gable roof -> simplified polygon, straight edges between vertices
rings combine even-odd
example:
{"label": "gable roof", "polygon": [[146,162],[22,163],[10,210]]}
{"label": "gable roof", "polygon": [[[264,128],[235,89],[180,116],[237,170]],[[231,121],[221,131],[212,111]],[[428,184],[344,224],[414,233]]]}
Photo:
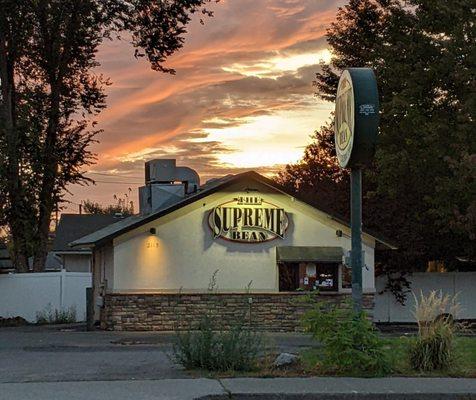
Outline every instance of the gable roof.
{"label": "gable roof", "polygon": [[[315,206],[306,201],[301,199],[293,193],[288,192],[286,189],[272,180],[254,171],[250,171],[234,175],[228,175],[221,178],[209,181],[204,185],[198,191],[178,200],[174,199],[168,203],[166,202],[161,208],[154,212],[146,215],[135,215],[122,220],[90,234],[73,241],[69,246],[78,247],[97,246],[105,243],[125,233],[166,215],[185,206],[228,187],[238,182],[251,179],[271,187],[278,191],[293,197],[310,206],[317,209]],[[387,247],[394,249],[397,248],[387,241],[367,232],[363,232],[372,237],[377,241]],[[346,226],[350,225],[338,217],[326,212],[325,212],[330,218]]]}
{"label": "gable roof", "polygon": [[75,251],[75,252],[84,250],[89,251],[89,249],[72,249],[68,244],[74,241],[121,220],[113,215],[95,214],[62,214],[57,228],[53,245],[52,251],[58,253]]}

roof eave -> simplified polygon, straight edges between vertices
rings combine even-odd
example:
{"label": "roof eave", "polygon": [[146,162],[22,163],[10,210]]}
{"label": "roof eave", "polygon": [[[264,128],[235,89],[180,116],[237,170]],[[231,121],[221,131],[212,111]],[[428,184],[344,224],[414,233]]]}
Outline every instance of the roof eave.
{"label": "roof eave", "polygon": [[[187,198],[183,201],[164,209],[151,214],[145,218],[135,222],[130,225],[97,240],[89,242],[82,242],[74,241],[68,245],[72,247],[91,247],[89,248],[99,247],[106,243],[123,234],[183,207],[193,203],[220,190],[232,185],[241,179],[252,178],[302,202],[312,207],[318,209],[314,205],[294,194],[288,192],[285,188],[268,178],[254,171],[248,171],[236,175],[231,179],[220,184],[208,190]],[[374,239],[378,242],[392,250],[398,249],[397,247],[386,240],[380,238],[367,232],[362,232]],[[330,218],[343,225],[349,227],[348,223],[337,217],[332,215],[327,212],[320,210]]]}

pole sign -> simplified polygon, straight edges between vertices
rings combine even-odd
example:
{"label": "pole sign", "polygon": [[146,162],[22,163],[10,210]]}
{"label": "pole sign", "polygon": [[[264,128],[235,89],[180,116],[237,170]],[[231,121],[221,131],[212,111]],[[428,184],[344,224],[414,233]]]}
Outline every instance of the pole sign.
{"label": "pole sign", "polygon": [[379,105],[377,84],[375,76],[372,70],[368,68],[348,68],[342,74],[339,81],[336,97],[335,120],[335,144],[338,161],[341,167],[351,169],[351,253],[352,281],[352,298],[355,312],[362,312],[362,268],[364,264],[364,254],[362,250],[362,168],[370,162],[374,154],[379,122]]}
{"label": "pole sign", "polygon": [[336,152],[339,163],[342,168],[358,168],[368,164],[374,155],[379,123],[379,105],[377,83],[373,71],[369,68],[348,68],[342,74],[339,81],[336,98],[335,119],[335,138]]}

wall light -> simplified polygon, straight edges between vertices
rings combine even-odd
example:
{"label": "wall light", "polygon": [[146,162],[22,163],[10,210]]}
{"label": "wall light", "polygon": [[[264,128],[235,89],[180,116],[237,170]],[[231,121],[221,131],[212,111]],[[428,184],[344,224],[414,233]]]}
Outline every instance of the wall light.
{"label": "wall light", "polygon": [[157,231],[155,227],[151,227],[149,231],[151,235],[156,235]]}
{"label": "wall light", "polygon": [[343,234],[342,230],[336,230],[336,236],[338,237],[342,237],[343,235]]}

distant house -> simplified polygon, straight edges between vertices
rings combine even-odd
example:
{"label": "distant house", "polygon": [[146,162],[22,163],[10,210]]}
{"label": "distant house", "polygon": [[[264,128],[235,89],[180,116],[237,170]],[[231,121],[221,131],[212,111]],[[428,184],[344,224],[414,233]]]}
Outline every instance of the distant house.
{"label": "distant house", "polygon": [[[7,245],[3,243],[0,243],[0,273],[10,273],[15,272],[15,268],[12,260],[9,253]],[[51,252],[48,252],[47,257],[45,264],[45,271],[58,271],[62,269],[62,262],[60,258],[55,254]],[[28,260],[30,270],[32,269],[33,261],[33,257],[29,257]]]}
{"label": "distant house", "polygon": [[92,253],[90,248],[86,247],[81,247],[71,248],[68,244],[84,236],[92,233],[120,220],[122,216],[98,214],[62,214],[57,228],[52,250],[53,253],[61,259],[62,265],[65,270],[71,272],[91,272],[91,265]]}

